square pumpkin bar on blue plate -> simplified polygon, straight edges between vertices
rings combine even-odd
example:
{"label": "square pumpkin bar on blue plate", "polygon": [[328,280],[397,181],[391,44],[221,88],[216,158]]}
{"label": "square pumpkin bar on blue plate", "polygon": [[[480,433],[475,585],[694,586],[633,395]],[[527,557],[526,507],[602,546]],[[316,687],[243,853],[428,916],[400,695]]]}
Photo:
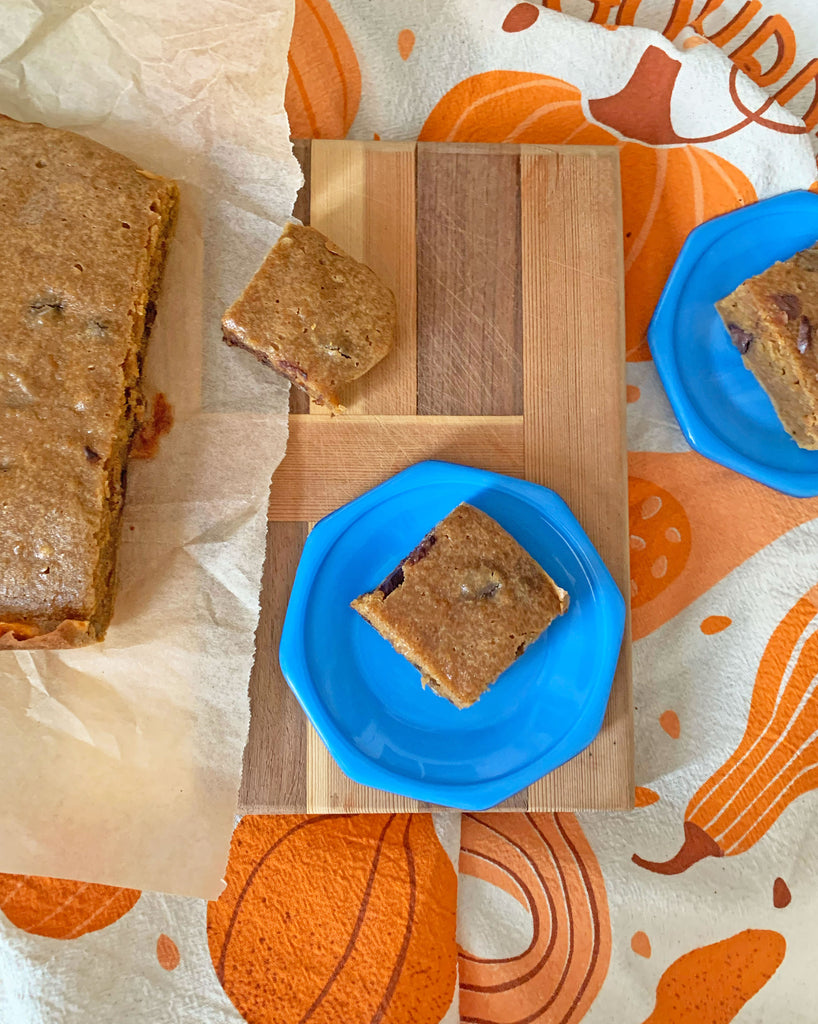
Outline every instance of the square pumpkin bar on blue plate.
{"label": "square pumpkin bar on blue plate", "polygon": [[461,504],[435,527],[377,588],[353,600],[352,606],[421,672],[421,681],[460,708],[466,708],[479,699],[482,694],[568,606],[568,593],[557,585],[524,548],[491,517],[469,504]]}

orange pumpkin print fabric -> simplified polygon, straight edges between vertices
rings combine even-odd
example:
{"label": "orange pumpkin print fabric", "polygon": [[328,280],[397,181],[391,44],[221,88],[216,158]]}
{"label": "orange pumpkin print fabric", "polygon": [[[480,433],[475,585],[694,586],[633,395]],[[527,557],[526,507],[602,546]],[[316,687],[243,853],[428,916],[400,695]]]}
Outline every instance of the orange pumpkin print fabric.
{"label": "orange pumpkin print fabric", "polygon": [[13,925],[29,934],[58,939],[76,939],[89,933],[106,928],[131,910],[141,895],[138,890],[43,877],[7,874],[0,874],[0,910]]}
{"label": "orange pumpkin print fabric", "polygon": [[665,862],[653,862],[634,854],[636,865],[660,874],[680,874],[705,857],[735,856],[744,852],[758,842],[793,801],[818,786],[818,584],[794,604],[775,629],[766,646],[756,674],[744,737],[735,751],[689,800],[684,823],[684,842],[677,855]]}
{"label": "orange pumpkin print fabric", "polygon": [[348,1020],[374,1020],[389,1024],[438,1024],[454,998],[456,975],[455,927],[457,886],[454,869],[435,832],[430,814],[343,816],[245,816],[235,830],[224,894],[208,906],[207,925],[209,947],[216,977],[248,1024],[278,1024],[282,1021],[327,1024]]}
{"label": "orange pumpkin print fabric", "polygon": [[[504,1022],[540,1019],[571,1022],[581,1021],[605,979],[611,955],[611,936],[606,890],[597,861],[573,814],[526,814],[468,814],[462,818],[460,873],[485,883],[478,891],[486,898],[492,886],[517,900],[532,921],[531,940],[523,950],[505,949],[490,955],[467,948],[460,948],[460,1008],[463,1021]],[[468,892],[461,896],[462,913],[470,912]]]}

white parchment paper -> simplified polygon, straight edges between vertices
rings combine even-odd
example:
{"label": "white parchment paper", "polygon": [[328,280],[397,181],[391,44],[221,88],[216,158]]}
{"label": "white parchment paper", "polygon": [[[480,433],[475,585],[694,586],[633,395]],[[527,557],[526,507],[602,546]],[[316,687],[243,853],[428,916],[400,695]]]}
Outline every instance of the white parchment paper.
{"label": "white parchment paper", "polygon": [[68,652],[0,652],[0,871],[64,877],[210,898],[218,895],[229,846],[249,716],[247,686],[253,658],[270,478],[286,447],[287,386],[249,356],[222,343],[218,318],[250,278],[290,213],[301,176],[290,149],[283,101],[293,0],[264,0],[245,4],[215,0],[100,0],[90,3],[5,2],[0,20],[0,113],[85,134],[180,182],[181,206],[146,364],[146,391],[165,392],[176,420],[153,461],[131,462],[120,559],[120,584],[114,620],[103,644]]}

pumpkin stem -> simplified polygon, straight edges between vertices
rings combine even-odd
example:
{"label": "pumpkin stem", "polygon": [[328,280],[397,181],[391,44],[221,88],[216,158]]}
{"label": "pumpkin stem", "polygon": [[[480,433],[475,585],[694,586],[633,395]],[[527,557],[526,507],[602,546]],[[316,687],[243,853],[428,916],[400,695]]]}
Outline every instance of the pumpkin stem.
{"label": "pumpkin stem", "polygon": [[648,861],[636,854],[632,855],[632,861],[639,866],[647,870],[664,875],[672,875],[682,873],[694,864],[703,859],[710,856],[719,857],[724,856],[724,852],[714,839],[695,823],[687,821],[684,824],[684,842],[677,854],[666,862],[658,862]]}
{"label": "pumpkin stem", "polygon": [[588,105],[590,112],[596,121],[613,128],[624,136],[653,145],[680,143],[686,141],[676,134],[671,123],[671,95],[682,64],[655,46],[650,46],[645,51],[631,77],[622,90],[613,96],[590,100]]}

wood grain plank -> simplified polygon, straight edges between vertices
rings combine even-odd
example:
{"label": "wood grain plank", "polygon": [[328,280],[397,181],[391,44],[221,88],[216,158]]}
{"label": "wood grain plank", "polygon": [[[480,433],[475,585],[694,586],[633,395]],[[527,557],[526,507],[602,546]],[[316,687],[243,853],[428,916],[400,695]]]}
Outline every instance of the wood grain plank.
{"label": "wood grain plank", "polygon": [[267,551],[262,583],[260,616],[256,637],[256,657],[250,680],[251,719],[239,796],[240,813],[293,811],[306,809],[307,793],[304,767],[307,753],[307,724],[304,714],[281,674],[278,663],[278,647],[287,603],[307,530],[304,522],[268,522]]}
{"label": "wood grain plank", "polygon": [[[621,257],[622,236],[618,153],[614,150],[523,151],[521,169],[525,477],[557,490],[570,505],[609,568],[626,599],[629,592],[626,449],[623,273]],[[633,800],[633,728],[630,658],[630,623],[602,729],[591,747],[529,788],[529,806],[539,809],[631,807]]]}
{"label": "wood grain plank", "polygon": [[307,808],[309,813],[338,813],[351,812],[370,813],[393,812],[415,812],[428,806],[415,800],[362,785],[352,781],[341,771],[312,726],[308,723],[306,775],[307,787]]}
{"label": "wood grain plank", "polygon": [[341,396],[350,413],[409,415],[417,412],[417,300],[415,143],[393,144],[367,146],[365,150],[365,238],[364,261],[395,294],[397,309],[397,328],[395,344],[391,352],[366,375],[346,388]]}
{"label": "wood grain plank", "polygon": [[[416,412],[416,258],[415,147],[413,143],[359,145],[354,159],[339,157],[339,145],[345,153],[349,148],[347,143],[315,142],[317,172],[315,182],[314,225],[356,258],[362,259],[395,294],[398,317],[396,340],[392,351],[364,377],[342,389],[340,396],[349,416],[356,413],[412,415]],[[339,808],[367,810],[418,810],[419,803],[364,787],[346,777],[310,726],[307,765],[308,807],[311,812],[324,812]],[[347,436],[341,419],[332,423],[338,447],[332,452],[333,437],[323,434],[318,446],[329,453],[335,466],[339,464],[338,452],[351,453],[342,459],[350,484],[359,465],[354,453],[372,451],[364,435]],[[348,496],[355,496],[385,477],[371,476]],[[334,494],[332,508],[346,500],[344,488]],[[325,513],[316,507],[302,510],[314,519]],[[274,494],[287,493],[286,477],[281,491],[274,489]],[[349,211],[347,216],[338,216],[337,206]],[[340,170],[332,170],[340,161]]]}
{"label": "wood grain plank", "polygon": [[276,520],[316,520],[397,472],[425,459],[437,459],[494,470],[514,476],[522,476],[524,469],[523,421],[521,417],[418,417],[340,416],[332,418],[310,416],[291,416],[287,452],[273,478],[269,511],[270,518]]}
{"label": "wood grain plank", "polygon": [[418,351],[418,412],[422,414],[475,415],[521,414],[522,410],[522,350],[521,345],[519,159],[517,146],[476,147],[469,149],[420,143],[417,150]]}

